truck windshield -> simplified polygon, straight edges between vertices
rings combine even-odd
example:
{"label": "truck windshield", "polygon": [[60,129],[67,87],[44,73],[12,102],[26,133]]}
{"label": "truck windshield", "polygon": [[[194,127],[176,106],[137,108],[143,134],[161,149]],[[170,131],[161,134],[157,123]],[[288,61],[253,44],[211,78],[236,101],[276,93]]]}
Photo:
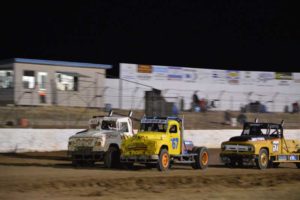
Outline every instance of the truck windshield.
{"label": "truck windshield", "polygon": [[167,128],[167,124],[151,123],[142,123],[140,129],[141,132],[149,132],[147,131],[156,132],[166,132]]}
{"label": "truck windshield", "polygon": [[269,130],[258,126],[248,126],[247,128],[246,126],[242,133],[242,135],[246,135],[259,136],[266,135],[268,131]]}
{"label": "truck windshield", "polygon": [[116,125],[116,121],[109,121],[103,120],[105,121],[102,121],[101,129],[104,130],[116,130],[117,129]]}

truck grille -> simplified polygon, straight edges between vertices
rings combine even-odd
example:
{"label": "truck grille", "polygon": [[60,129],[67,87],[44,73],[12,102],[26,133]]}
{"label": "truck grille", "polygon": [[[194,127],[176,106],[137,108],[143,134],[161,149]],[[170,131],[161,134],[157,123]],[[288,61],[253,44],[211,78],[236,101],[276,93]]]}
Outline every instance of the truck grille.
{"label": "truck grille", "polygon": [[94,144],[94,138],[78,138],[75,142],[76,146],[80,147],[83,146],[81,147],[86,146],[93,146]]}
{"label": "truck grille", "polygon": [[137,144],[129,146],[128,145],[128,150],[147,150],[147,146],[144,144]]}
{"label": "truck grille", "polygon": [[228,151],[240,152],[244,152],[249,151],[249,146],[245,145],[225,145],[225,150]]}
{"label": "truck grille", "polygon": [[81,152],[91,152],[93,149],[93,147],[79,146],[77,148],[76,146],[76,151]]}

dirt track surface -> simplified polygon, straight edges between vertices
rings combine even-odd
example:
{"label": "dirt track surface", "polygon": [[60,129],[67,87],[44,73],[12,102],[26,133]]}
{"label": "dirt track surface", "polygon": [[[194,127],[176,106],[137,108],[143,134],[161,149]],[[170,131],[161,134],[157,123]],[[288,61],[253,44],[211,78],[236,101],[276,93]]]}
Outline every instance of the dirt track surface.
{"label": "dirt track surface", "polygon": [[159,172],[155,169],[149,169],[137,164],[133,170],[119,169],[121,170],[109,170],[103,168],[102,163],[98,163],[92,167],[74,168],[66,158],[66,152],[35,153],[13,154],[0,154],[0,199],[109,199],[216,199],[300,199],[300,169],[297,169],[294,164],[285,164],[276,169],[259,170],[251,167],[243,168],[226,168],[221,165],[218,160],[219,149],[210,150],[210,167],[205,170],[194,170],[189,166],[181,166],[175,165],[167,172]]}

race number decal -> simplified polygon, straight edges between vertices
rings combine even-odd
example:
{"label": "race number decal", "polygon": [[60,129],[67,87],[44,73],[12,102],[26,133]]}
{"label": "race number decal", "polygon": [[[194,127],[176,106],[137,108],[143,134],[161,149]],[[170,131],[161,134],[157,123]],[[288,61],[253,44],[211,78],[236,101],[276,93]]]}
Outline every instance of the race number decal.
{"label": "race number decal", "polygon": [[279,150],[279,141],[273,141],[273,143],[272,141],[273,146],[272,150],[273,148],[273,152],[278,152]]}
{"label": "race number decal", "polygon": [[172,149],[177,149],[178,145],[178,138],[173,138],[171,139],[172,145]]}

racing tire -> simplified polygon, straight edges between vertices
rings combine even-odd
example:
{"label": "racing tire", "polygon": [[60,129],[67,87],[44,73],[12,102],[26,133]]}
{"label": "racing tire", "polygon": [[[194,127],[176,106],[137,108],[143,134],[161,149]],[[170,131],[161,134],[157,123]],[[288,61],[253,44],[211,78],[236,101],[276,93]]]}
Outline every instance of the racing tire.
{"label": "racing tire", "polygon": [[167,171],[169,169],[170,163],[170,157],[167,149],[162,149],[160,152],[158,161],[157,165],[157,169],[160,171]]}
{"label": "racing tire", "polygon": [[107,168],[116,168],[120,166],[120,150],[116,147],[112,147],[114,146],[110,147],[109,147],[108,151],[105,153],[104,162],[104,166]]}
{"label": "racing tire", "polygon": [[300,163],[295,163],[297,168],[300,169]]}
{"label": "racing tire", "polygon": [[194,150],[194,153],[198,154],[195,157],[195,163],[192,164],[192,167],[195,169],[206,169],[208,167],[208,163],[209,157],[208,151],[206,147],[199,147]]}
{"label": "racing tire", "polygon": [[257,168],[263,170],[268,168],[269,161],[269,157],[268,152],[266,149],[261,149],[259,153],[259,155],[255,162],[256,162],[256,164]]}

